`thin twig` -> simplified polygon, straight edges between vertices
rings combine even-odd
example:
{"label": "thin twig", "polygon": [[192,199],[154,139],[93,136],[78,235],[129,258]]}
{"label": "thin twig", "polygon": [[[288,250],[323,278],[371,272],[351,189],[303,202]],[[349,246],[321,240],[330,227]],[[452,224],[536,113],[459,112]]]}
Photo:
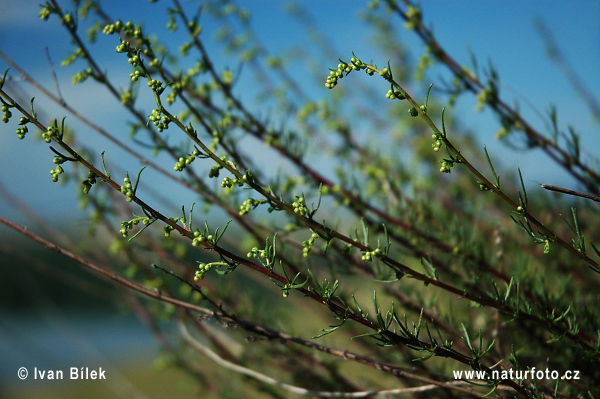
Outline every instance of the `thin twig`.
{"label": "thin twig", "polygon": [[19,226],[0,216],[0,222],[48,248],[81,264],[94,272],[102,274],[107,277],[126,287],[144,295],[181,307],[191,310],[196,311],[209,316],[215,316],[212,310],[184,302],[175,298],[163,295],[160,291],[146,288],[119,276],[106,269],[96,265],[51,242],[50,242],[35,234],[27,230],[25,227]]}
{"label": "thin twig", "polygon": [[547,190],[558,192],[575,196],[577,196],[593,200],[593,201],[600,202],[600,197],[589,194],[579,192],[568,189],[563,188],[556,186],[551,185],[541,184],[541,187]]}
{"label": "thin twig", "polygon": [[261,334],[270,338],[274,338],[292,342],[346,359],[369,365],[375,368],[397,376],[402,375],[418,380],[422,380],[443,386],[445,383],[424,379],[423,377],[411,375],[396,368],[365,358],[348,351],[341,351],[328,348],[316,343],[308,341],[257,325],[248,321],[239,319],[222,311],[224,313],[219,313],[207,308],[198,306],[164,295],[158,290],[146,288],[119,276],[104,268],[84,259],[61,247],[31,232],[24,227],[18,225],[0,216],[0,222],[52,250],[75,261],[97,273],[101,274],[134,291],[161,301],[167,302],[182,308],[201,313],[205,317],[212,318],[237,324],[246,330]]}
{"label": "thin twig", "polygon": [[[482,397],[484,396],[469,389],[460,388],[461,385],[473,385],[473,383],[485,383],[485,381],[453,381],[449,382],[424,385],[416,387],[401,388],[371,391],[344,392],[334,391],[315,391],[292,385],[279,381],[271,377],[248,368],[235,364],[224,359],[207,347],[201,343],[191,335],[184,323],[180,320],[179,327],[184,338],[189,344],[219,365],[227,369],[250,377],[270,385],[276,386],[286,391],[299,395],[310,395],[325,398],[363,398],[372,396],[387,395],[399,395],[424,392],[430,391],[436,389],[447,389],[458,390],[476,397]],[[512,390],[512,388],[500,386],[496,389],[508,390]]]}
{"label": "thin twig", "polygon": [[49,51],[48,47],[45,48],[45,49],[47,57],[53,77],[55,82],[56,88],[56,90],[60,99],[59,103],[65,107],[66,103],[62,94],[60,90],[60,87],[56,73]]}

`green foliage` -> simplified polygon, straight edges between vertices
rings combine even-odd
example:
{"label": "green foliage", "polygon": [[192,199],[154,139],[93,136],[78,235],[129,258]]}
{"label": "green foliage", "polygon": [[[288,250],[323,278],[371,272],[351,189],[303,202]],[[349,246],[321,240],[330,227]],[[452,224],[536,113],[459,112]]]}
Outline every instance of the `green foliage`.
{"label": "green foliage", "polygon": [[[24,106],[6,81],[14,72],[7,70],[0,84],[3,120],[8,127],[14,112],[21,116],[15,131],[22,140],[34,125],[50,148],[52,181],[65,174],[81,182],[78,192],[91,217],[90,231],[110,250],[111,262],[100,256],[86,266],[107,275],[123,287],[156,299],[146,304],[148,314],[157,319],[182,320],[186,349],[172,353],[188,371],[205,361],[189,350],[194,347],[225,368],[244,374],[267,396],[282,397],[281,390],[320,396],[353,391],[359,396],[404,393],[420,396],[419,385],[428,397],[486,396],[535,398],[597,396],[600,379],[600,312],[596,305],[600,268],[596,209],[582,199],[570,202],[526,187],[522,169],[503,171],[462,127],[451,106],[459,96],[474,96],[478,107],[497,114],[502,140],[519,138],[548,155],[548,162],[563,167],[593,200],[599,195],[600,172],[582,157],[577,132],[562,133],[552,109],[547,132],[539,132],[501,98],[498,73],[491,64],[485,77],[458,65],[426,27],[420,7],[407,1],[371,1],[368,12],[375,30],[401,21],[424,41],[425,53],[415,68],[389,60],[383,68],[354,54],[328,70],[322,101],[311,100],[286,70],[286,64],[304,61],[269,53],[252,34],[248,12],[229,2],[208,1],[193,11],[172,0],[164,21],[172,37],[156,39],[150,25],[112,19],[97,1],[75,1],[76,12],[69,12],[55,0],[48,1],[39,13],[41,20],[59,19],[75,45],[61,65],[77,67],[72,83],[102,86],[122,105],[121,111],[134,121],[130,142],[76,113],[86,127],[71,133],[68,119],[48,118],[42,110]],[[206,44],[206,33],[199,21],[210,18],[222,23],[221,45],[269,81],[256,81],[289,123],[265,120],[237,86],[244,77],[234,68],[219,66]],[[119,89],[89,44],[109,39],[129,72],[128,88]],[[85,133],[98,132],[145,165],[132,180],[123,161],[103,148],[100,157],[86,147]],[[580,380],[491,378],[493,370],[534,370],[580,371]],[[455,80],[442,89],[421,83],[434,63],[448,70]],[[280,382],[297,376],[304,367],[319,370],[327,392],[315,392],[308,377],[300,380],[300,387]],[[175,192],[153,193],[152,189],[166,191],[168,181],[195,198],[188,214]],[[485,378],[453,378],[457,369],[485,372]],[[347,98],[358,101],[369,112],[357,116]],[[365,122],[375,133],[364,138],[359,131]],[[207,339],[195,340],[186,328],[187,324]],[[559,218],[563,208],[570,208],[572,222]],[[411,92],[409,76],[417,76],[417,93]],[[185,43],[176,44],[175,33],[186,32]],[[44,88],[68,112],[74,109]],[[366,90],[343,91],[346,83]],[[369,92],[384,80],[385,91]],[[265,144],[259,152],[248,140]],[[391,52],[399,42],[381,48]],[[358,83],[360,70],[369,77]],[[352,360],[353,366],[341,364],[340,359]],[[203,218],[203,228],[196,227],[198,218]]]}

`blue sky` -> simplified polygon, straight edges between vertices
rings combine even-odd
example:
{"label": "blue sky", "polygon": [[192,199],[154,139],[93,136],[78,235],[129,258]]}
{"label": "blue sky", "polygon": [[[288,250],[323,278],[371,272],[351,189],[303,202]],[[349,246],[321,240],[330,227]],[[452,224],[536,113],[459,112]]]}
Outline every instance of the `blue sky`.
{"label": "blue sky", "polygon": [[[590,115],[557,67],[548,60],[542,40],[532,21],[539,18],[551,29],[560,49],[591,90],[597,93],[600,86],[600,2],[588,0],[574,3],[561,1],[436,1],[422,1],[424,21],[432,27],[442,45],[462,64],[470,64],[469,49],[477,56],[482,67],[492,60],[502,80],[501,91],[509,102],[518,98],[525,115],[543,130],[544,122],[526,103],[533,104],[537,111],[544,113],[552,102],[558,106],[561,128],[571,124],[582,133],[582,146],[593,153],[600,147],[599,125]],[[69,104],[75,104],[93,120],[114,131],[118,135],[128,133],[127,129],[122,129],[114,112],[118,108],[108,95],[92,89],[92,85],[72,87],[71,75],[79,68],[64,70],[59,67],[60,60],[71,51],[68,38],[55,19],[45,23],[38,19],[39,2],[0,0],[0,49],[16,61],[31,75],[54,86],[46,52],[47,48],[56,67],[62,93]],[[59,213],[74,206],[74,190],[62,188],[51,182],[52,157],[44,143],[35,143],[30,136],[25,144],[17,139],[13,129],[0,125],[0,170],[4,171],[0,181],[22,200],[36,207],[50,206]],[[323,73],[323,81],[330,67],[336,66],[338,57],[349,59],[353,50],[364,57],[378,59],[383,64],[388,56],[374,52],[367,25],[359,17],[367,2],[353,1],[311,1],[302,3],[335,45],[336,54],[320,55],[312,61]],[[239,1],[252,14],[252,23],[260,40],[275,55],[293,46],[310,47],[305,30],[285,12],[285,1]],[[498,127],[490,113],[473,113],[473,103],[460,102],[463,123],[475,130],[482,144],[513,166],[520,165],[527,180],[536,182],[549,174],[541,166],[548,160],[538,154],[509,153],[493,138]],[[163,31],[166,21],[164,14],[152,15],[139,10],[156,10],[156,6],[147,7],[147,1],[104,2],[112,15],[123,18],[134,12],[148,26]],[[310,73],[301,69],[294,71],[314,99],[330,95]],[[422,53],[422,45],[411,32],[402,30],[400,37],[417,57]],[[35,95],[38,106],[62,116],[62,111],[31,89],[30,96]],[[22,220],[1,198],[0,214]],[[204,36],[209,39],[218,27],[205,20]],[[568,181],[560,171],[554,171],[550,185]],[[99,51],[105,57],[114,57],[114,43]],[[92,145],[101,147],[107,144],[100,139],[90,138]],[[434,83],[440,75],[434,69],[427,78]],[[242,88],[252,88],[252,79],[242,82]],[[227,66],[227,55],[216,58]],[[0,69],[4,70],[7,64],[0,59]],[[125,84],[128,72],[119,82]]]}

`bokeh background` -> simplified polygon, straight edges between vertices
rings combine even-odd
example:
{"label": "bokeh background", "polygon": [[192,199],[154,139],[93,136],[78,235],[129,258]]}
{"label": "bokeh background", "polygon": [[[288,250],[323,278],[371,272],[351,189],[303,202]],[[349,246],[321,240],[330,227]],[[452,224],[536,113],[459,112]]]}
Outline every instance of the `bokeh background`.
{"label": "bokeh background", "polygon": [[[104,397],[166,397],[160,386],[172,382],[177,370],[158,372],[158,347],[146,326],[109,295],[113,286],[88,275],[73,264],[22,238],[5,226],[0,227],[0,386],[9,397],[79,397],[82,391]],[[553,40],[574,73],[592,94],[600,90],[600,2],[591,0],[574,3],[559,1],[437,1],[422,2],[423,18],[434,31],[443,47],[463,65],[470,65],[473,53],[482,67],[491,61],[500,75],[502,97],[509,103],[518,100],[522,114],[544,132],[551,103],[557,105],[560,127],[573,126],[581,135],[582,149],[596,154],[600,148],[599,121],[586,106],[558,63],[552,61],[547,50],[548,40]],[[249,12],[256,37],[275,56],[306,60],[288,65],[288,71],[314,100],[331,95],[323,85],[328,69],[336,67],[339,58],[350,59],[352,51],[363,58],[385,63],[389,56],[380,52],[366,16],[367,3],[356,1],[291,1],[238,1]],[[128,136],[127,117],[120,114],[120,105],[93,82],[72,86],[71,77],[82,65],[61,68],[61,60],[73,51],[69,38],[55,18],[45,22],[38,19],[39,2],[0,0],[0,50],[39,82],[56,92],[90,119],[120,137]],[[27,143],[19,142],[12,128],[0,125],[0,216],[42,233],[41,225],[51,225],[50,239],[84,236],[89,216],[79,208],[74,183],[60,184],[51,183],[52,156],[46,143],[28,136]],[[564,185],[570,181],[560,169],[548,171],[540,153],[509,151],[494,138],[499,124],[489,112],[474,112],[475,100],[464,98],[454,106],[462,124],[474,132],[479,144],[488,148],[502,166],[514,169],[519,165],[528,185],[547,184]],[[17,378],[18,367],[65,370],[74,365],[109,369],[110,381],[76,384],[65,381],[22,381]],[[101,2],[114,18],[133,19],[159,35],[166,34],[165,2],[150,6],[147,1]],[[216,19],[201,19],[204,40],[219,67],[239,68],[239,61],[224,49],[219,39],[222,27]],[[131,69],[114,51],[114,38],[102,38],[92,47],[110,66],[109,76],[124,87]],[[35,96],[36,109],[51,117],[62,117],[65,112],[10,71],[10,87],[20,92],[24,99]],[[390,34],[401,41],[415,62],[423,51],[422,43],[400,25]],[[242,69],[236,91],[247,101],[259,94],[249,70]],[[86,146],[107,151],[107,158],[118,159],[124,155],[99,136],[82,134]],[[263,99],[255,104],[257,114],[285,118],[275,110],[274,100]],[[447,78],[443,69],[436,67],[429,69],[424,86]],[[179,379],[182,396],[196,396],[193,381]],[[183,203],[190,203],[184,191],[170,193]],[[136,171],[140,165],[124,160],[123,167]],[[73,118],[66,117],[74,129],[86,129]],[[10,65],[0,58],[1,72]],[[69,283],[74,276],[79,279],[76,285]],[[186,6],[195,7],[197,2],[186,2]],[[169,40],[184,40],[175,34]],[[260,147],[255,148],[255,155],[260,158]]]}

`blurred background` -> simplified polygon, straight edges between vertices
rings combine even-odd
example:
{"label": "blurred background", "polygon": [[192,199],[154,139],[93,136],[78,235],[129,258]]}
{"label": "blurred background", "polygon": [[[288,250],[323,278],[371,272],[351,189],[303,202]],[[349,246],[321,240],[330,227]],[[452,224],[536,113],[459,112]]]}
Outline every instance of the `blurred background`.
{"label": "blurred background", "polygon": [[[198,386],[163,359],[155,336],[139,314],[132,314],[136,301],[118,291],[114,285],[83,270],[77,265],[24,238],[2,224],[0,232],[0,396],[16,398],[85,397],[171,397],[165,385],[176,383],[182,397],[198,397]],[[561,2],[478,1],[426,1],[422,6],[424,22],[431,26],[442,46],[462,65],[471,65],[473,54],[483,69],[491,61],[499,74],[502,95],[507,103],[518,102],[523,115],[543,130],[547,130],[547,115],[552,103],[557,105],[560,126],[573,126],[581,135],[581,147],[595,154],[600,146],[597,115],[582,105],[581,94],[573,84],[573,73],[589,91],[597,92],[600,87],[600,1]],[[424,51],[422,43],[399,23],[386,37],[376,30],[366,3],[323,1],[241,1],[236,5],[247,10],[255,37],[272,55],[293,61],[284,65],[313,101],[333,95],[323,85],[329,68],[337,68],[338,58],[349,59],[353,51],[363,59],[372,59],[382,65],[392,56],[381,51],[381,42],[392,38],[401,42],[411,63],[416,63]],[[47,143],[28,137],[26,144],[18,140],[13,129],[0,125],[0,215],[55,242],[92,251],[103,245],[85,240],[91,216],[79,206],[77,182],[52,183],[48,170],[54,167]],[[74,86],[71,77],[82,65],[61,66],[61,61],[73,51],[70,38],[54,17],[45,22],[39,19],[39,2],[0,0],[0,51],[91,120],[119,137],[127,137],[130,123],[117,101],[91,81]],[[489,111],[475,112],[475,99],[463,97],[452,107],[463,126],[472,131],[479,147],[485,145],[498,161],[497,169],[520,166],[528,185],[547,184],[562,185],[570,181],[562,171],[542,168],[544,156],[536,152],[512,152],[494,138],[499,125]],[[201,18],[203,39],[218,66],[241,70],[235,89],[242,99],[253,103],[257,114],[285,124],[286,114],[277,109],[277,98],[264,98],[251,73],[225,46],[223,20],[207,15]],[[101,2],[112,18],[140,22],[160,37],[167,35],[165,11],[168,1],[150,6],[147,1]],[[107,369],[107,382],[32,381],[32,369],[64,369],[84,366]],[[129,159],[116,147],[67,115],[67,120],[83,145],[99,152],[106,150],[106,160],[119,160],[119,166],[133,172],[141,165]],[[22,79],[13,67],[6,89],[16,91],[27,103],[32,96],[39,114],[60,119],[66,112]],[[115,82],[126,87],[131,67],[114,51],[115,38],[102,37],[91,48],[102,58]],[[410,84],[415,88],[450,79],[441,67],[432,67],[423,82]],[[177,203],[193,203],[192,195],[174,185],[169,195]],[[548,54],[548,43],[553,42],[569,64],[556,63]],[[27,367],[31,376],[23,382],[16,377],[19,367]],[[184,41],[177,32],[168,36],[173,42]],[[0,59],[1,72],[10,66],[6,59]],[[258,160],[262,147],[250,147]],[[185,7],[196,8],[199,2],[185,2]],[[151,105],[151,99],[140,99],[140,105]],[[65,8],[73,8],[72,2],[62,1]],[[176,213],[165,200],[165,210]]]}

